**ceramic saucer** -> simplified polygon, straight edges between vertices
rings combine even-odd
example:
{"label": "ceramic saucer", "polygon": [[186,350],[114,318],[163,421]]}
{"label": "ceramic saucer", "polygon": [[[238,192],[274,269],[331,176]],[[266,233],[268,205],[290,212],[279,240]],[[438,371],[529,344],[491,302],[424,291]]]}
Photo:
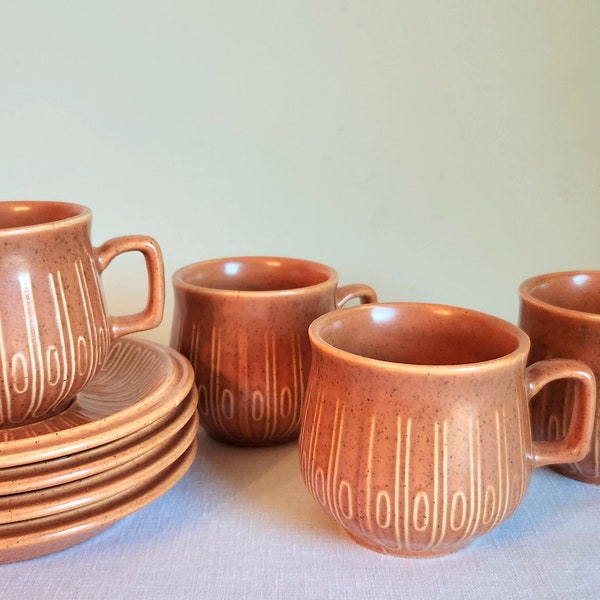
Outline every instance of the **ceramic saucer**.
{"label": "ceramic saucer", "polygon": [[64,411],[47,419],[32,424],[0,430],[0,468],[34,463],[84,451],[122,438],[145,427],[171,412],[183,401],[193,385],[193,370],[187,359],[173,349],[145,340],[133,338],[123,338],[114,342],[102,368],[94,378]]}
{"label": "ceramic saucer", "polygon": [[171,488],[187,471],[195,458],[198,442],[196,436],[190,446],[176,461],[146,481],[137,480],[126,490],[91,505],[36,519],[0,525],[0,564],[33,558],[61,550],[91,538],[122,518],[142,508]]}
{"label": "ceramic saucer", "polygon": [[50,460],[0,469],[0,500],[2,495],[16,494],[65,484],[107,471],[135,459],[163,441],[181,430],[196,410],[198,395],[197,389],[195,385],[179,406],[153,423],[121,439],[74,454]]}
{"label": "ceramic saucer", "polygon": [[181,430],[161,441],[145,453],[121,465],[98,474],[65,484],[35,491],[4,496],[0,497],[0,524],[31,520],[87,506],[125,492],[138,482],[149,480],[172,464],[189,448],[197,433],[199,420],[198,414],[195,410],[191,417]]}

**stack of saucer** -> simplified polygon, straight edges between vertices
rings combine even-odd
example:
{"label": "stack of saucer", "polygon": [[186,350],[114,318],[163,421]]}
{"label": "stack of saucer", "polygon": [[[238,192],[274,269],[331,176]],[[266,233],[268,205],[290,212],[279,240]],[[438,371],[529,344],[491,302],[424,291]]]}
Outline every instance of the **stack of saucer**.
{"label": "stack of saucer", "polygon": [[62,413],[32,424],[0,430],[0,563],[27,559],[63,549],[90,538],[121,518],[143,507],[173,486],[189,468],[197,451],[198,414],[196,410],[198,399],[191,365],[183,356],[167,347],[134,338],[122,338],[112,344],[109,355],[101,370]]}

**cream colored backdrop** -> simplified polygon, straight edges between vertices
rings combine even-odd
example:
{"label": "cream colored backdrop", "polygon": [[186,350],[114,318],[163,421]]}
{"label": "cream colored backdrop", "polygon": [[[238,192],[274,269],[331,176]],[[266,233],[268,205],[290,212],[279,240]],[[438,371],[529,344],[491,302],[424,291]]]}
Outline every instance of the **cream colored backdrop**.
{"label": "cream colored backdrop", "polygon": [[[4,1],[0,3],[0,192],[2,198],[62,199],[86,204],[94,210],[93,241],[98,244],[113,236],[131,233],[152,234],[163,247],[167,276],[167,304],[163,326],[145,336],[167,343],[172,311],[171,273],[182,264],[212,257],[241,254],[293,255],[326,262],[339,270],[341,282],[367,281],[377,289],[381,300],[416,300],[456,304],[489,312],[513,321],[517,319],[516,287],[523,278],[540,272],[577,268],[600,268],[600,3],[596,0],[447,1],[200,1]],[[106,292],[115,313],[140,309],[145,286],[140,257],[119,258],[104,275]]]}

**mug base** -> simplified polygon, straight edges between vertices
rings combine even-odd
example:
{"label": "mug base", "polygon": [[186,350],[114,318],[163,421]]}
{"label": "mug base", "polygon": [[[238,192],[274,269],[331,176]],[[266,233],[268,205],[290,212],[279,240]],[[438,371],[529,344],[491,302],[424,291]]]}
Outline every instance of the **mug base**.
{"label": "mug base", "polygon": [[594,475],[587,475],[581,472],[580,468],[575,464],[566,464],[564,465],[552,465],[550,468],[554,471],[568,478],[588,484],[600,486],[600,476]]}
{"label": "mug base", "polygon": [[209,437],[217,442],[233,446],[252,448],[260,448],[284,445],[298,440],[298,433],[293,434],[282,438],[254,439],[241,438],[228,435],[209,430],[205,428],[204,429]]}
{"label": "mug base", "polygon": [[77,396],[75,395],[67,401],[62,403],[55,409],[45,413],[37,417],[35,417],[16,422],[6,422],[0,423],[0,431],[13,429],[38,423],[54,417],[66,411],[74,402]]}
{"label": "mug base", "polygon": [[345,530],[343,531],[354,541],[360,545],[370,550],[383,554],[405,558],[415,558],[419,559],[434,558],[452,554],[468,546],[472,540],[463,541],[449,547],[445,546],[441,549],[434,549],[412,550],[405,548],[392,548],[378,544],[374,544],[358,537],[349,531]]}

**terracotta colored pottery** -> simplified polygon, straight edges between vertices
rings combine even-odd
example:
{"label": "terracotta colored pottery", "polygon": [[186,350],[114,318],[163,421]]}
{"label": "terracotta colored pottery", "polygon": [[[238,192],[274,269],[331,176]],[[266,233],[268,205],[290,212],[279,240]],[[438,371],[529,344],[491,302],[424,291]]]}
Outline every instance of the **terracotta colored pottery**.
{"label": "terracotta colored pottery", "polygon": [[197,451],[197,434],[199,423],[197,408],[198,395],[189,361],[172,349],[147,341],[129,337],[115,341],[98,373],[66,409],[41,421],[0,430],[0,563],[28,559],[62,549],[87,539],[121,518],[141,508],[175,484],[189,468]]}
{"label": "terracotta colored pottery", "polygon": [[[542,361],[526,368],[530,340],[519,328],[498,318],[461,308],[428,304],[392,303],[353,307],[319,317],[309,328],[313,355],[299,440],[301,471],[307,486],[317,501],[357,542],[377,551],[401,556],[426,557],[451,553],[493,529],[515,511],[527,490],[533,467],[554,463],[571,462],[584,456],[589,447],[595,408],[595,379],[589,367],[575,360]],[[571,426],[564,442],[532,442],[528,409],[529,400],[543,385],[557,378],[571,378],[579,383]]]}
{"label": "terracotta colored pottery", "polygon": [[[597,380],[600,376],[600,271],[573,271],[540,275],[523,282],[519,288],[520,300],[520,325],[527,333],[531,339],[530,361],[562,356],[580,360],[588,364],[595,373]],[[548,385],[531,405],[531,416],[534,439],[545,440],[562,439],[569,427],[573,410],[573,395],[576,391],[572,382],[560,381]],[[597,407],[594,435],[590,450],[580,462],[553,467],[559,472],[575,479],[600,485],[600,411]]]}
{"label": "terracotta colored pottery", "polygon": [[201,424],[211,437],[225,442],[248,445],[265,445],[281,443],[297,437],[307,374],[310,363],[310,347],[308,339],[308,326],[316,317],[340,307],[352,298],[359,298],[363,303],[376,301],[375,291],[367,285],[357,284],[338,287],[338,274],[328,266],[300,259],[272,257],[239,257],[210,260],[186,266],[174,274],[175,305],[170,344],[189,358],[194,368],[198,387]]}
{"label": "terracotta colored pottery", "polygon": [[186,473],[192,464],[197,452],[198,444],[196,437],[191,444],[179,458],[159,472],[150,476],[134,479],[126,489],[97,502],[53,515],[14,523],[0,524],[0,564],[26,560],[59,551],[85,541],[100,533],[119,520],[141,509],[173,487]]}
{"label": "terracotta colored pottery", "polygon": [[[61,411],[94,375],[105,360],[111,340],[126,334],[155,327],[161,322],[164,300],[164,272],[159,245],[147,236],[128,236],[113,239],[94,249],[90,241],[91,211],[83,206],[61,202],[9,201],[0,204],[0,427],[8,427],[37,420]],[[115,317],[107,315],[101,288],[100,274],[118,254],[137,250],[144,255],[149,279],[149,296],[146,308],[139,314]]]}
{"label": "terracotta colored pottery", "polygon": [[121,492],[126,491],[137,481],[150,478],[176,461],[190,446],[196,437],[198,426],[198,413],[194,412],[192,416],[180,430],[168,438],[157,436],[154,445],[139,455],[117,466],[87,477],[81,478],[68,483],[26,492],[0,496],[0,524],[5,524],[52,516],[110,498]]}
{"label": "terracotta colored pottery", "polygon": [[72,403],[61,413],[31,424],[0,430],[0,469],[44,461],[75,454],[122,439],[156,422],[165,415],[173,413],[181,403],[185,401],[193,385],[193,370],[188,360],[179,353],[167,347],[145,340],[129,337],[116,340],[111,346],[107,359],[94,379],[77,395]]}
{"label": "terracotta colored pottery", "polygon": [[150,424],[119,439],[90,449],[49,460],[10,467],[0,468],[0,496],[18,494],[51,487],[63,486],[68,483],[90,477],[121,466],[136,459],[164,440],[172,438],[180,433],[186,424],[190,423],[197,411],[197,389],[194,385],[185,400],[171,411]]}

